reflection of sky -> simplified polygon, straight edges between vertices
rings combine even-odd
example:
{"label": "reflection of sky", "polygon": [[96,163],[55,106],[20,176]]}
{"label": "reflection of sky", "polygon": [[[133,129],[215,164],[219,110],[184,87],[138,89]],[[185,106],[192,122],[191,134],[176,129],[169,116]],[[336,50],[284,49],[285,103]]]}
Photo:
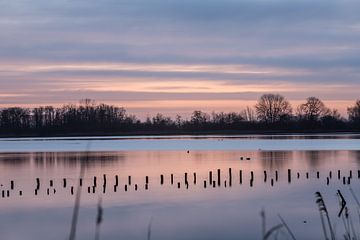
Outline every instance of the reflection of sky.
{"label": "reflection of sky", "polygon": [[[342,186],[342,179],[337,180],[337,169],[342,169],[342,176],[349,176],[349,169],[353,170],[353,185],[356,192],[357,176],[360,160],[359,152],[353,151],[189,151],[123,151],[118,152],[57,152],[35,153],[0,153],[0,180],[3,185],[1,189],[9,189],[9,180],[15,180],[15,188],[9,198],[1,198],[0,215],[0,231],[4,239],[50,239],[65,239],[68,234],[74,198],[70,193],[70,186],[76,186],[77,179],[81,163],[89,159],[90,163],[86,167],[79,219],[78,239],[91,239],[94,235],[94,229],[96,214],[96,205],[100,196],[103,198],[104,218],[101,229],[101,239],[146,239],[148,222],[153,218],[152,229],[152,239],[166,240],[171,239],[259,239],[261,226],[259,212],[264,206],[268,220],[268,227],[279,223],[278,213],[282,215],[299,239],[320,239],[322,232],[314,196],[315,191],[322,191],[332,217],[335,221],[338,205],[335,195],[337,189],[342,189],[350,207],[354,204],[347,186]],[[225,188],[222,182],[220,187],[203,189],[203,181],[208,179],[208,173],[211,169],[216,180],[216,169],[221,169],[223,182],[228,180],[228,170],[231,166],[233,174],[233,186]],[[95,194],[87,194],[86,187],[92,185],[93,176],[98,176],[98,187]],[[46,194],[50,179],[54,179],[54,186],[57,190],[56,194]],[[42,179],[39,194],[34,196],[35,177]],[[270,181],[277,169],[280,179],[271,188]],[[128,175],[132,175],[132,185],[126,193],[124,190]],[[113,193],[114,178],[115,174],[119,175],[119,189]],[[103,174],[107,174],[107,192],[102,194]],[[189,189],[184,188],[184,172],[189,172]],[[253,187],[249,186],[250,171],[254,171],[255,178]],[[292,184],[287,183],[287,169],[292,169]],[[330,170],[334,173],[329,186],[326,185],[326,178]],[[144,190],[145,175],[150,177],[149,190]],[[239,185],[239,169],[243,169],[243,184]],[[165,184],[160,186],[160,173],[165,175]],[[170,173],[174,173],[175,185],[170,184]],[[193,185],[193,172],[197,172],[197,184]],[[63,188],[62,181],[63,177],[67,177],[67,188]],[[264,183],[263,170],[267,170],[268,178]],[[338,235],[344,230],[338,221]],[[239,160],[239,156],[250,157],[252,160]],[[134,184],[139,184],[139,190],[134,192]],[[310,179],[305,178],[305,172],[310,172]],[[320,171],[320,179],[316,179],[316,171]],[[17,194],[18,190],[23,190],[23,197]],[[177,182],[181,182],[181,189],[177,189]],[[300,172],[300,180],[295,176]]]}
{"label": "reflection of sky", "polygon": [[278,92],[284,94],[296,105],[310,94],[325,99],[330,106],[340,108],[344,114],[347,106],[358,97],[359,79],[359,38],[360,31],[359,2],[355,0],[345,1],[286,1],[282,0],[266,1],[261,0],[249,1],[188,1],[160,1],[118,1],[114,0],[98,1],[33,1],[21,0],[17,1],[1,1],[0,6],[0,82],[1,86],[0,101],[2,106],[17,104],[27,105],[42,104],[59,104],[76,101],[80,98],[90,97],[98,100],[122,105],[134,113],[145,115],[159,110],[171,114],[188,112],[196,108],[207,110],[237,110],[253,103],[264,92]]}

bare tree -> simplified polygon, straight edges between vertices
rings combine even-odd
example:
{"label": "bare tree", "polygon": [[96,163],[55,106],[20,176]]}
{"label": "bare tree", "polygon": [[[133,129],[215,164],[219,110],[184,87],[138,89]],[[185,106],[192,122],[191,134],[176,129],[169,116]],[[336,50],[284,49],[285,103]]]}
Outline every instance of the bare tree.
{"label": "bare tree", "polygon": [[256,115],[254,109],[248,106],[247,105],[246,109],[241,112],[241,114],[244,120],[250,122],[254,122],[256,119]]}
{"label": "bare tree", "polygon": [[303,119],[314,122],[319,120],[323,117],[330,114],[331,112],[325,105],[321,100],[315,97],[308,97],[306,103],[302,104],[298,107],[298,116],[302,119]]}
{"label": "bare tree", "polygon": [[209,114],[203,112],[198,110],[197,110],[195,111],[194,111],[191,117],[191,123],[198,126],[203,125],[209,122],[210,118]]}
{"label": "bare tree", "polygon": [[350,107],[347,109],[349,118],[350,121],[355,122],[360,122],[360,100],[357,100],[354,106]]}
{"label": "bare tree", "polygon": [[288,118],[292,113],[292,108],[289,102],[282,96],[278,94],[265,94],[260,97],[260,98],[255,106],[257,117],[260,121],[268,123],[275,123],[285,118]]}

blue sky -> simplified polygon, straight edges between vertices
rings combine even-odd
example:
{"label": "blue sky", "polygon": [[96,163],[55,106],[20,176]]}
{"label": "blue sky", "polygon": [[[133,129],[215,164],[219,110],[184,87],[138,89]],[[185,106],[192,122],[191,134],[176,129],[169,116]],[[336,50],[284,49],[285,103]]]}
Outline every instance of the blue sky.
{"label": "blue sky", "polygon": [[310,1],[256,0],[246,1],[224,0],[220,1],[206,0],[133,0],[129,1],[113,0],[78,0],[74,1],[56,0],[48,1],[0,0],[0,102],[1,106],[60,104],[75,102],[82,98],[90,97],[100,101],[125,106],[130,112],[142,115],[153,114],[160,111],[171,115],[190,112],[195,109],[211,110],[239,111],[247,105],[252,106],[261,94],[270,92],[283,93],[295,106],[309,96],[319,96],[331,107],[339,108],[342,113],[346,113],[346,107],[359,98],[360,80],[360,1]]}

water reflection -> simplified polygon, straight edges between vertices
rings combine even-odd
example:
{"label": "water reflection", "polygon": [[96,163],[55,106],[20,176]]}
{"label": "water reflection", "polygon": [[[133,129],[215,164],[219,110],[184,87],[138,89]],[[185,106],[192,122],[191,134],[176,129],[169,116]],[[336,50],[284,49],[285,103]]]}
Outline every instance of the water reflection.
{"label": "water reflection", "polygon": [[293,152],[291,151],[261,151],[260,153],[260,157],[261,161],[260,162],[264,169],[275,170],[283,169],[287,167],[288,163],[292,160],[293,156]]}
{"label": "water reflection", "polygon": [[[149,219],[154,218],[153,227],[154,239],[162,240],[173,239],[179,240],[202,239],[212,240],[219,239],[260,239],[259,212],[263,206],[267,209],[271,225],[277,223],[276,213],[281,213],[292,228],[299,239],[321,239],[319,216],[314,200],[314,191],[323,191],[330,212],[334,212],[336,217],[338,203],[334,195],[338,189],[348,190],[349,186],[357,187],[359,182],[358,174],[360,151],[123,151],[113,152],[60,152],[0,154],[0,183],[0,230],[10,239],[66,239],[76,188],[79,184],[79,170],[82,163],[86,166],[85,176],[82,180],[82,192],[78,239],[92,239],[96,215],[96,207],[99,197],[103,198],[104,220],[100,239],[145,239]],[[291,173],[291,182],[287,181],[289,168]],[[347,199],[351,199],[350,193],[344,191]],[[341,170],[340,178],[337,177],[337,170]],[[349,183],[350,169],[353,175]]]}

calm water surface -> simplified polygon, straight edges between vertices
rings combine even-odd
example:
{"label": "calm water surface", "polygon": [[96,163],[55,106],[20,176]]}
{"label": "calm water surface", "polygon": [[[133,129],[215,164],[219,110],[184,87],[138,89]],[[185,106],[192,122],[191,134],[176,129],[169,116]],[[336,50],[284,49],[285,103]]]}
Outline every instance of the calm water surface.
{"label": "calm water surface", "polygon": [[[266,211],[267,229],[279,223],[278,213],[282,216],[298,239],[323,239],[320,218],[314,195],[317,190],[323,194],[338,236],[344,232],[341,219],[336,216],[339,210],[336,192],[339,188],[347,200],[349,208],[354,214],[354,223],[358,225],[355,202],[349,190],[350,186],[360,199],[360,188],[358,174],[360,167],[360,139],[358,135],[296,135],[292,136],[235,136],[231,137],[215,136],[156,137],[54,138],[0,139],[0,192],[0,239],[68,239],[81,166],[85,169],[81,190],[81,200],[76,239],[94,239],[98,200],[102,200],[103,220],[100,226],[100,239],[147,239],[148,229],[151,222],[151,239],[163,240],[174,239],[261,239],[261,208]],[[289,235],[283,230],[278,234],[279,239],[289,239]],[[218,170],[220,170],[220,182],[218,182]],[[36,192],[38,177],[40,185]],[[146,189],[146,175],[149,181]],[[290,168],[291,179],[287,176]],[[209,175],[212,171],[212,183]],[[352,177],[348,185],[351,170]],[[340,169],[340,180],[337,176]],[[96,176],[96,188],[94,182]]]}

